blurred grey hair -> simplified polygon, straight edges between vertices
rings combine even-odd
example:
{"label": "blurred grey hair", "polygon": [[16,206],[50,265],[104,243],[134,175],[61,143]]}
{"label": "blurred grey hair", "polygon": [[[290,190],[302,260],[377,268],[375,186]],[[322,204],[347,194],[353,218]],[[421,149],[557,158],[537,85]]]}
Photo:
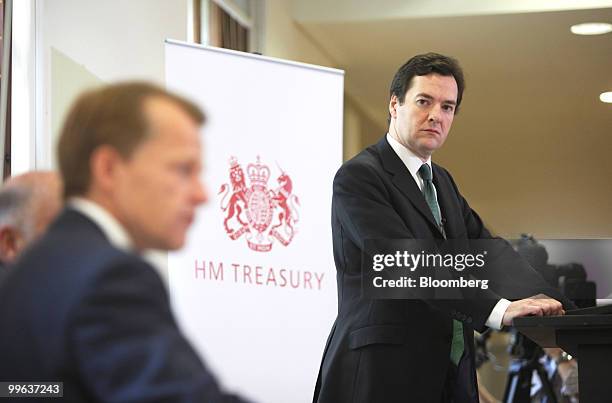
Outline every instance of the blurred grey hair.
{"label": "blurred grey hair", "polygon": [[29,238],[33,231],[33,220],[31,215],[32,211],[28,216],[29,207],[33,194],[33,190],[25,188],[17,188],[9,186],[4,188],[0,188],[0,227],[9,226],[13,227],[20,231],[24,237]]}

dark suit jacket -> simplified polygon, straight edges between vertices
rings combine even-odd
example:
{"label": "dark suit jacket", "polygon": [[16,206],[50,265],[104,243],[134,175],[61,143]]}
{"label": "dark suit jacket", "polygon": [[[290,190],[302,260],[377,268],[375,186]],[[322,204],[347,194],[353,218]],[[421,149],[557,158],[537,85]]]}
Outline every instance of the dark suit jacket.
{"label": "dark suit jacket", "polygon": [[1,284],[4,278],[8,273],[8,270],[7,265],[6,265],[2,262],[0,262],[0,284]]}
{"label": "dark suit jacket", "polygon": [[[314,403],[373,403],[440,402],[450,361],[450,346],[452,338],[452,318],[463,322],[467,350],[471,376],[464,392],[471,397],[477,394],[473,363],[473,329],[482,329],[499,296],[485,289],[477,299],[443,301],[366,299],[361,296],[361,262],[365,239],[438,239],[443,237],[418,186],[401,160],[384,138],[343,165],[336,174],[333,186],[332,217],[333,245],[338,287],[338,315],[326,346],[315,391]],[[481,220],[460,194],[451,176],[443,167],[433,164],[434,181],[448,239],[482,239],[491,237]],[[560,297],[517,255],[512,279],[522,272],[532,282],[524,284],[526,296],[534,295],[536,289]]]}
{"label": "dark suit jacket", "polygon": [[243,402],[239,398],[223,394],[217,383],[180,332],[170,310],[168,297],[160,278],[151,266],[139,257],[114,248],[95,224],[79,212],[66,209],[43,238],[22,256],[0,288],[0,381],[62,381],[64,385],[64,402]]}

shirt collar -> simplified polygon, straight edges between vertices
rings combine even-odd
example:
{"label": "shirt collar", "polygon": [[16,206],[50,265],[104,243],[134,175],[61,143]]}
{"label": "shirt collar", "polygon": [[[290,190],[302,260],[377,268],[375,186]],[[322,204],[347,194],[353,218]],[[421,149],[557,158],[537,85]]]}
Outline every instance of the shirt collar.
{"label": "shirt collar", "polygon": [[[406,147],[401,144],[388,133],[387,132],[386,138],[388,142],[392,148],[402,161],[413,177],[416,179],[418,171],[423,164],[421,158],[416,155]],[[431,158],[430,156],[426,162],[429,166],[431,170],[433,179],[433,170],[431,164]]]}
{"label": "shirt collar", "polygon": [[128,252],[133,252],[133,243],[126,229],[121,225],[117,219],[100,205],[90,200],[80,197],[72,197],[68,203],[70,207],[86,216],[96,224],[102,231],[112,245],[121,250]]}

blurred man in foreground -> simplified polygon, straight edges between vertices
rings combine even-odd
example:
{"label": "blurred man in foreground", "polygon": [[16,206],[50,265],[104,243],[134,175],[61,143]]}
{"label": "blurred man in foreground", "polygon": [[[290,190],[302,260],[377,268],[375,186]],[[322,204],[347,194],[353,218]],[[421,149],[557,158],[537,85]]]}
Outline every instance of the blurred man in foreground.
{"label": "blurred man in foreground", "polygon": [[25,248],[44,233],[48,226],[58,213],[62,205],[62,187],[60,178],[56,173],[49,171],[35,171],[12,177],[5,182],[0,189],[0,278],[6,273],[6,266],[14,261]]}
{"label": "blurred man in foreground", "polygon": [[24,254],[0,289],[0,381],[63,381],[63,402],[243,402],[239,398],[224,394],[177,327],[164,286],[153,268],[141,258],[140,253],[146,249],[178,249],[184,244],[187,231],[194,218],[196,207],[206,201],[207,196],[200,178],[202,152],[199,129],[205,118],[197,106],[160,88],[144,83],[125,83],[105,87],[85,93],[74,104],[65,121],[58,147],[58,159],[68,206],[38,244]]}

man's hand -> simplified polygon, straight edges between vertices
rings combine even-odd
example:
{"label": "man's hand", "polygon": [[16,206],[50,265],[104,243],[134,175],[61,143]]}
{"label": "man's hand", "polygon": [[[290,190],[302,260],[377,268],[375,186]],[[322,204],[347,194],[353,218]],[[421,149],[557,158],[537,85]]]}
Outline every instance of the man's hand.
{"label": "man's hand", "polygon": [[565,314],[562,303],[543,294],[538,294],[538,295],[525,299],[512,302],[507,308],[502,320],[503,325],[510,326],[514,318],[531,315],[538,316],[561,315]]}

